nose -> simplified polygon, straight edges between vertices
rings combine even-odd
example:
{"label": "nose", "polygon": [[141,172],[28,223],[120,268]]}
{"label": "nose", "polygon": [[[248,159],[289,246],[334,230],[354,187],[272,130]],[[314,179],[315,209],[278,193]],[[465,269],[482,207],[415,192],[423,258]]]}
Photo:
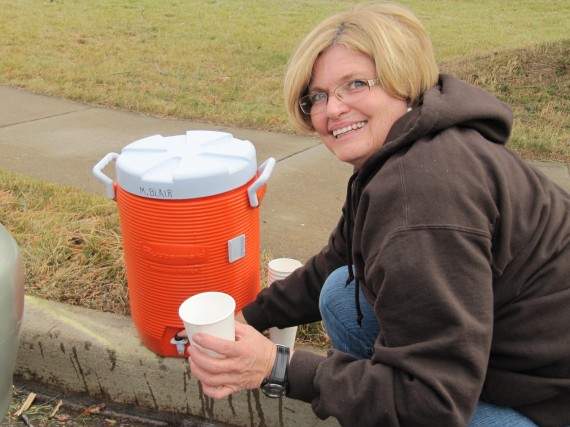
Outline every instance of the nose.
{"label": "nose", "polygon": [[326,108],[328,117],[335,117],[349,110],[348,105],[343,102],[335,93],[330,93],[328,97]]}

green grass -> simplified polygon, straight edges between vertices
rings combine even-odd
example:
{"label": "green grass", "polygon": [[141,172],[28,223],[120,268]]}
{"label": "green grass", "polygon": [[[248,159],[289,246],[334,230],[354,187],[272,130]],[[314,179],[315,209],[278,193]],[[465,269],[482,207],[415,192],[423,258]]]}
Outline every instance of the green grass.
{"label": "green grass", "polygon": [[76,189],[50,184],[20,176],[0,169],[0,221],[10,232],[20,246],[26,275],[26,294],[109,312],[130,314],[120,233],[116,204],[106,198],[86,194]]}
{"label": "green grass", "polygon": [[404,1],[419,16],[431,35],[438,60],[445,61],[471,55],[520,48],[543,43],[563,40],[570,38],[570,29],[568,25],[570,18],[570,11],[567,0],[551,0],[541,1],[525,0],[521,1],[481,0],[470,0],[425,1]]}
{"label": "green grass", "polygon": [[[0,33],[4,36],[0,48],[0,84],[21,87],[40,93],[160,116],[178,117],[220,124],[287,132],[292,131],[286,119],[282,99],[282,80],[287,60],[302,37],[322,18],[336,11],[350,8],[358,2],[322,0],[258,0],[154,1],[100,0],[91,2],[66,0],[44,1],[21,0],[15,1],[0,0]],[[516,48],[570,38],[570,13],[567,1],[506,0],[466,1],[414,0],[405,2],[424,22],[432,36],[439,61],[443,62],[469,55]]]}
{"label": "green grass", "polygon": [[515,119],[514,126],[509,145],[526,159],[563,161],[570,164],[570,39],[559,42],[541,44],[500,53],[490,53],[482,55],[473,55],[443,64],[442,69],[456,75],[465,80],[484,87],[512,106]]}

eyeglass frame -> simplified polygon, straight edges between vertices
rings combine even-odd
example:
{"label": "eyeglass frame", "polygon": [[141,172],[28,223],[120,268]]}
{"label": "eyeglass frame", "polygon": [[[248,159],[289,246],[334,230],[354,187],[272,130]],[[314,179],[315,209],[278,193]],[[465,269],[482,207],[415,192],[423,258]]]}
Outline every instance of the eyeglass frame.
{"label": "eyeglass frame", "polygon": [[[350,83],[361,82],[366,83],[369,89],[374,86],[378,85],[381,81],[377,78],[373,79],[362,79],[358,78],[348,80],[340,84],[333,90],[329,92],[317,92],[313,94],[308,94],[303,96],[298,100],[298,104],[300,109],[302,113],[308,116],[322,112],[312,113],[312,110],[315,104],[309,99],[316,94],[322,94],[326,95],[323,106],[327,106],[331,94],[334,94],[340,101],[344,103],[343,97],[337,93],[338,89]],[[310,111],[306,112],[304,109],[304,105],[311,103]]]}

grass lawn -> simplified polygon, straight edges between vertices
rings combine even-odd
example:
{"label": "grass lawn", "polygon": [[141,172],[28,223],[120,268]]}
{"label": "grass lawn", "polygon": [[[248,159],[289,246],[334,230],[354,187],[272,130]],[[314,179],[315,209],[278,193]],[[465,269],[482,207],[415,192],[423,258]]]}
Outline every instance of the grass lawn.
{"label": "grass lawn", "polygon": [[[99,0],[95,2],[60,0],[45,1],[27,0],[12,1],[0,0],[0,33],[4,36],[0,48],[0,84],[24,88],[39,93],[155,115],[192,119],[219,124],[286,132],[292,131],[286,119],[282,98],[282,78],[289,57],[303,36],[324,17],[336,11],[348,9],[359,2],[334,0],[253,0],[249,1],[219,0],[158,2],[153,0]],[[432,37],[438,60],[442,64],[478,55],[503,54],[511,50],[570,39],[570,10],[567,0],[477,0],[408,0],[401,3],[412,9],[425,24]]]}

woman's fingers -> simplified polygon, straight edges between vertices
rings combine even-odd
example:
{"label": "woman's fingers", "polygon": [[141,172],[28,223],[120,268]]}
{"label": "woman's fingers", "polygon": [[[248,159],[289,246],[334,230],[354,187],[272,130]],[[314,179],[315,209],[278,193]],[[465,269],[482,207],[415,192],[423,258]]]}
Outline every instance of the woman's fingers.
{"label": "woman's fingers", "polygon": [[[241,324],[236,324],[236,341],[224,340],[207,334],[199,333],[194,335],[193,340],[198,345],[191,345],[189,349],[190,356],[189,361],[192,375],[202,382],[204,393],[213,398],[222,398],[234,392],[245,389],[257,388],[270,371],[275,359],[275,346],[268,339],[251,327]],[[212,357],[199,347],[213,351],[223,356],[222,358]]]}
{"label": "woman's fingers", "polygon": [[254,336],[260,334],[254,328],[246,324],[237,322],[235,325],[236,340],[239,340],[244,338],[250,335]]}
{"label": "woman's fingers", "polygon": [[248,324],[244,317],[241,310],[236,314],[235,318],[236,322],[243,324]]}
{"label": "woman's fingers", "polygon": [[208,396],[215,399],[222,399],[227,397],[235,392],[240,391],[238,390],[234,390],[230,388],[225,386],[217,387],[212,387],[203,384],[203,392]]}
{"label": "woman's fingers", "polygon": [[[236,325],[236,329],[241,326],[246,325],[247,325],[247,322],[243,316],[241,311],[235,315]],[[175,337],[184,338],[188,338],[187,330],[183,329],[176,333]]]}
{"label": "woman's fingers", "polygon": [[235,333],[237,344],[236,346],[236,342],[222,339],[203,333],[198,333],[194,334],[193,339],[194,342],[202,347],[215,352],[226,357],[241,357],[249,350],[246,346],[261,337],[265,340],[263,336],[252,327],[239,323],[235,323]]}

